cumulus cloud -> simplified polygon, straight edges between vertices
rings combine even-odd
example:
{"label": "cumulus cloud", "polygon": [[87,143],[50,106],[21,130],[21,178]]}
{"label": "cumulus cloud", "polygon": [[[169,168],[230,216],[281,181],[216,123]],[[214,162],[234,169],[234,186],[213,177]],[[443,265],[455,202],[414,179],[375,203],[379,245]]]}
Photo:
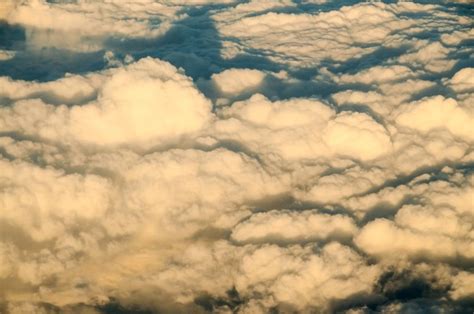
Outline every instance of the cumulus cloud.
{"label": "cumulus cloud", "polygon": [[320,253],[316,255],[312,253],[310,247],[291,247],[284,249],[273,246],[264,247],[253,251],[242,259],[240,270],[242,276],[236,279],[236,288],[246,294],[249,288],[254,286],[252,293],[261,293],[264,297],[268,294],[274,298],[267,300],[260,300],[267,309],[274,302],[287,305],[283,309],[300,311],[304,309],[313,308],[313,310],[326,310],[330,309],[328,301],[346,298],[355,295],[363,295],[370,291],[378,272],[377,266],[368,266],[353,250],[336,243],[330,243],[321,249]]}
{"label": "cumulus cloud", "polygon": [[354,3],[320,0],[295,1],[173,0],[106,1],[28,0],[19,2],[3,1],[0,6],[0,259],[1,313],[90,313],[131,312],[200,313],[337,312],[358,313],[472,312],[474,247],[473,105],[472,22],[467,3],[425,1],[389,3],[360,1]]}
{"label": "cumulus cloud", "polygon": [[474,132],[474,117],[470,109],[459,107],[454,99],[446,99],[440,95],[432,98],[424,99],[414,104],[408,104],[400,108],[400,112],[396,118],[396,122],[402,126],[414,128],[420,131],[425,132],[441,128],[445,128],[455,135],[459,136],[464,139],[472,140]]}
{"label": "cumulus cloud", "polygon": [[[4,211],[3,219],[23,229],[35,240],[39,242],[55,237],[65,232],[68,222],[72,223],[77,219],[93,220],[102,217],[109,206],[110,198],[110,183],[105,179],[95,176],[66,175],[61,171],[50,169],[43,169],[24,163],[16,163],[12,164],[2,160],[1,164],[2,174],[2,207]],[[66,226],[60,222],[66,222]]]}
{"label": "cumulus cloud", "polygon": [[[405,197],[409,195],[418,195],[420,205],[405,204],[399,209],[392,221],[387,219],[378,219],[367,224],[355,238],[356,244],[369,253],[384,258],[392,258],[406,254],[409,258],[420,259],[447,259],[454,263],[458,259],[472,260],[474,256],[473,227],[472,223],[473,211],[472,195],[473,191],[472,176],[456,184],[442,181],[419,184],[399,196]],[[395,196],[398,191],[393,190],[389,193]]]}
{"label": "cumulus cloud", "polygon": [[229,69],[217,74],[212,75],[212,80],[223,93],[230,94],[240,93],[256,87],[261,84],[265,77],[265,73],[257,70],[247,69]]}
{"label": "cumulus cloud", "polygon": [[[347,60],[354,56],[368,54],[374,52],[374,45],[380,44],[390,38],[388,45],[392,38],[389,33],[405,29],[413,25],[413,20],[397,18],[396,13],[419,9],[418,5],[411,4],[392,6],[381,3],[364,3],[356,5],[343,7],[339,10],[334,10],[317,14],[300,14],[267,12],[254,17],[238,7],[235,8],[235,14],[243,16],[239,19],[226,19],[217,17],[219,31],[224,35],[241,39],[242,49],[247,48],[265,50],[267,46],[273,49],[266,55],[272,60],[292,64],[297,63],[301,65],[308,66],[321,63],[326,58],[339,62]],[[370,15],[371,18],[363,21],[359,18],[363,15]],[[311,31],[316,27],[318,32]],[[360,43],[366,44],[365,48]],[[337,37],[337,41],[331,39]],[[286,7],[292,6],[287,4]]]}
{"label": "cumulus cloud", "polygon": [[[277,154],[286,160],[324,158],[336,155],[352,156],[363,160],[375,158],[389,151],[391,145],[389,135],[384,128],[367,115],[363,113],[352,113],[348,112],[337,114],[327,105],[317,100],[295,98],[283,101],[272,102],[261,95],[255,95],[246,101],[234,103],[231,107],[223,109],[219,114],[225,118],[216,123],[215,128],[220,137],[235,140],[245,144],[252,149],[261,151],[263,154],[267,148],[269,154]],[[360,145],[361,141],[365,145]]]}
{"label": "cumulus cloud", "polygon": [[[45,45],[49,46],[72,49],[78,49],[84,51],[100,49],[105,38],[110,37],[154,37],[164,33],[169,26],[170,18],[175,16],[177,8],[152,1],[143,1],[135,2],[131,1],[95,2],[84,1],[51,3],[41,0],[33,0],[23,2],[10,11],[7,17],[8,22],[21,25],[27,27],[30,43],[40,48]],[[155,22],[151,21],[151,14],[155,15]],[[63,38],[67,36],[67,41]]]}
{"label": "cumulus cloud", "polygon": [[[20,130],[26,134],[37,134],[41,137],[50,140],[69,139],[88,144],[103,145],[138,143],[155,139],[165,140],[200,130],[211,118],[211,104],[193,85],[191,81],[170,64],[153,59],[143,59],[127,67],[103,73],[106,78],[97,91],[97,99],[81,106],[52,106],[40,99],[30,99],[17,102],[11,107],[2,108],[2,119],[0,129],[5,132]],[[6,94],[13,94],[13,90],[19,87],[25,92],[27,88],[47,93],[50,88],[62,94],[61,98],[70,97],[57,90],[63,87],[66,94],[70,94],[66,86],[80,80],[84,89],[76,91],[72,95],[91,93],[94,77],[89,84],[87,78],[77,77],[72,79],[66,79],[57,84],[46,84],[22,88],[22,82],[8,82]],[[158,116],[161,120],[155,123]],[[82,86],[75,86],[75,90]]]}
{"label": "cumulus cloud", "polygon": [[331,239],[331,237],[342,238],[350,238],[355,232],[357,228],[352,220],[346,216],[321,214],[314,210],[300,213],[295,213],[291,211],[273,211],[252,215],[249,220],[243,222],[234,227],[232,234],[232,239],[238,242],[270,242],[274,241],[291,242],[301,242],[306,241]]}
{"label": "cumulus cloud", "polygon": [[474,87],[474,82],[473,75],[474,69],[472,68],[464,68],[458,72],[451,78],[450,82],[450,86],[457,92],[466,92],[471,91]]}

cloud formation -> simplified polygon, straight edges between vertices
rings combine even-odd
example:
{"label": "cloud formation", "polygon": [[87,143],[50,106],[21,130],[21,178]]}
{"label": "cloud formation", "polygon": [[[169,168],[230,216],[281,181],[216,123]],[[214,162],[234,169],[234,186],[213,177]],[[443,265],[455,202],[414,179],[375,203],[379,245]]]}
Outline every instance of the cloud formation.
{"label": "cloud formation", "polygon": [[474,71],[472,67],[472,5],[458,1],[422,1],[390,3],[357,1],[256,1],[211,0],[63,1],[27,0],[20,3],[4,2],[0,7],[0,253],[0,313],[125,313],[129,312],[174,313],[384,313],[471,312],[474,308],[474,175]]}
{"label": "cloud formation", "polygon": [[[143,59],[124,68],[107,71],[98,77],[81,77],[67,78],[56,84],[42,84],[38,86],[32,86],[27,83],[6,81],[5,96],[18,97],[15,89],[39,93],[47,93],[48,88],[58,93],[58,88],[68,89],[68,85],[74,85],[73,97],[80,93],[80,99],[87,95],[96,94],[97,99],[82,105],[69,107],[64,106],[52,106],[41,99],[24,99],[7,108],[2,108],[2,120],[0,129],[5,132],[21,130],[27,135],[37,134],[42,138],[55,141],[69,139],[87,144],[106,145],[138,143],[155,139],[166,140],[199,130],[211,119],[211,103],[194,88],[191,81],[170,64],[152,59]],[[71,97],[71,90],[64,90],[68,95],[61,93],[60,98]],[[102,81],[100,86],[93,86],[98,80]],[[82,86],[76,86],[75,81],[80,81]],[[23,113],[29,111],[28,115]]]}

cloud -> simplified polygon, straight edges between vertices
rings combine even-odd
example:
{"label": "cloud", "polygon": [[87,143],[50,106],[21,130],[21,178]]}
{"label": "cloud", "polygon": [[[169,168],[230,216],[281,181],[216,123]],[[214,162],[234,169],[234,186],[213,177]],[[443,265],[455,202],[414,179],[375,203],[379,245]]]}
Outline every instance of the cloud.
{"label": "cloud", "polygon": [[[286,160],[317,158],[338,155],[349,155],[363,160],[375,158],[389,151],[391,146],[389,136],[384,129],[369,116],[362,113],[342,113],[338,115],[328,106],[316,100],[298,98],[282,101],[271,102],[266,98],[260,95],[255,95],[246,101],[234,103],[231,107],[223,109],[219,114],[225,118],[217,122],[215,126],[219,138],[233,139],[245,144],[254,150],[258,150],[264,153],[276,153]],[[360,146],[359,140],[365,143]]]}
{"label": "cloud", "polygon": [[[284,249],[274,246],[269,246],[258,249],[243,258],[240,269],[242,276],[237,278],[235,287],[245,295],[252,286],[254,292],[263,296],[262,302],[266,308],[271,307],[275,301],[283,305],[282,310],[301,310],[311,308],[315,310],[328,310],[330,306],[330,301],[347,298],[353,295],[362,295],[370,291],[378,272],[377,267],[366,265],[355,252],[337,243],[331,243],[322,248],[319,254],[313,256],[310,247],[291,247]],[[267,295],[272,296],[269,300],[264,300]]]}
{"label": "cloud", "polygon": [[262,72],[257,70],[249,69],[229,69],[220,73],[212,75],[211,79],[223,93],[230,94],[235,94],[257,87],[261,84],[264,79],[266,75]]}
{"label": "cloud", "polygon": [[[221,34],[227,37],[235,37],[241,39],[241,45],[249,48],[262,50],[269,46],[273,48],[268,54],[268,58],[277,62],[309,66],[317,64],[326,58],[338,61],[345,61],[356,55],[361,55],[373,52],[373,47],[361,48],[357,43],[375,44],[379,43],[393,31],[410,26],[412,22],[407,20],[403,21],[397,20],[396,15],[384,4],[370,4],[365,3],[358,5],[344,7],[338,10],[316,14],[297,14],[269,12],[256,16],[245,16],[236,20],[219,21],[218,28]],[[370,14],[371,19],[361,22],[360,17],[364,14]],[[318,28],[318,32],[311,31],[314,27]],[[337,41],[331,40],[335,36],[339,37]]]}
{"label": "cloud", "polygon": [[[105,39],[109,37],[155,37],[161,35],[169,28],[170,18],[174,17],[177,8],[152,1],[131,2],[127,1],[117,1],[105,3],[83,1],[51,3],[41,0],[29,0],[16,6],[6,18],[9,23],[25,26],[28,30],[27,34],[29,43],[38,48],[50,46],[83,51],[100,50]],[[65,35],[69,38],[64,39]]]}
{"label": "cloud", "polygon": [[304,1],[160,0],[109,1],[29,0],[14,5],[5,1],[0,8],[0,162],[0,285],[2,289],[0,313],[88,313],[163,312],[167,313],[368,312],[472,312],[473,289],[472,270],[474,258],[473,200],[474,188],[472,48],[469,44],[472,23],[466,4],[434,1],[389,3],[373,2]]}
{"label": "cloud", "polygon": [[472,244],[466,241],[454,241],[448,237],[440,235],[429,235],[419,232],[398,227],[388,220],[381,219],[370,223],[363,229],[356,239],[357,244],[368,253],[375,256],[384,256],[395,257],[395,255],[403,256],[406,255],[413,258],[441,259],[441,260],[454,258],[458,256],[462,258],[472,259],[473,255],[473,251]]}
{"label": "cloud", "polygon": [[473,285],[468,283],[472,282],[473,276],[473,274],[469,272],[461,272],[454,278],[453,283],[454,286],[451,293],[451,297],[455,299],[472,298],[474,294],[474,289]]}
{"label": "cloud", "polygon": [[15,52],[4,50],[0,50],[0,61],[3,61],[11,59],[15,56]]}
{"label": "cloud", "polygon": [[298,213],[290,211],[273,211],[254,214],[247,220],[235,226],[231,235],[232,239],[240,243],[279,242],[297,242],[332,239],[332,237],[349,238],[354,234],[357,228],[352,220],[348,217],[340,215],[334,215],[320,214],[315,210]]}
{"label": "cloud", "polygon": [[445,260],[455,262],[459,259],[471,260],[474,258],[473,227],[471,221],[473,213],[472,202],[472,175],[460,183],[462,189],[451,183],[441,181],[417,186],[422,191],[405,193],[405,195],[419,194],[419,205],[406,204],[398,210],[393,220],[383,219],[377,219],[365,225],[355,239],[356,244],[368,253],[383,258],[407,257],[412,259]]}
{"label": "cloud", "polygon": [[2,206],[5,211],[2,218],[12,224],[19,227],[29,234],[35,241],[43,241],[63,234],[68,225],[78,219],[91,220],[100,219],[108,209],[110,201],[110,183],[105,179],[92,175],[88,176],[66,175],[61,171],[50,169],[42,169],[26,163],[18,163],[12,164],[2,159],[0,165],[2,172]]}
{"label": "cloud", "polygon": [[2,20],[8,17],[11,12],[15,7],[15,1],[11,0],[4,0],[0,6],[0,19],[2,19]]}
{"label": "cloud", "polygon": [[353,75],[344,74],[338,79],[342,82],[354,83],[354,82],[366,84],[380,84],[399,81],[404,80],[415,77],[413,71],[409,68],[405,66],[398,65],[394,65],[389,67],[379,66],[372,67],[368,69]]}
{"label": "cloud", "polygon": [[[158,60],[144,59],[127,67],[104,72],[103,81],[97,92],[97,99],[81,106],[52,106],[38,99],[18,101],[12,107],[2,108],[2,119],[0,123],[0,129],[6,132],[20,130],[26,134],[37,134],[42,138],[55,141],[63,139],[94,145],[110,145],[145,142],[152,140],[169,140],[199,130],[211,119],[211,104],[193,85],[191,81],[170,64]],[[75,77],[70,79],[65,79],[56,84],[46,84],[30,87],[32,91],[39,90],[48,94],[48,89],[53,89],[55,93],[60,93],[60,98],[67,99],[80,94],[92,94],[94,76],[91,83],[85,77]],[[6,95],[14,93],[10,90],[23,86],[21,82],[10,82]],[[67,89],[68,84],[75,85],[73,96]],[[155,117],[167,117],[155,123]],[[77,80],[82,84],[76,85]]]}
{"label": "cloud", "polygon": [[[287,184],[284,179],[275,180],[254,160],[245,155],[220,149],[209,152],[190,150],[180,150],[150,155],[141,160],[126,173],[127,188],[124,192],[126,205],[135,211],[144,210],[147,216],[164,219],[161,229],[153,232],[170,230],[176,237],[180,233],[187,233],[187,227],[191,228],[191,232],[204,228],[208,224],[217,228],[228,228],[234,224],[236,219],[248,214],[245,205],[287,192]],[[173,196],[179,194],[179,199]]]}
{"label": "cloud", "polygon": [[445,47],[440,43],[427,43],[419,42],[417,44],[418,48],[416,52],[409,53],[401,56],[399,60],[404,63],[408,63],[412,65],[417,66],[423,67],[427,70],[433,72],[437,72],[449,70],[454,64],[454,60],[447,59],[447,55],[450,51],[450,49]]}
{"label": "cloud", "polygon": [[468,92],[473,90],[474,86],[473,74],[474,68],[464,68],[456,73],[451,79],[449,83],[452,88],[457,92]]}
{"label": "cloud", "polygon": [[472,142],[474,131],[473,125],[474,117],[471,112],[459,106],[454,99],[446,99],[440,96],[430,98],[421,100],[413,104],[408,104],[400,108],[400,112],[396,118],[396,121],[399,125],[417,129],[418,131],[426,132],[440,128],[444,128],[450,131],[454,135]]}

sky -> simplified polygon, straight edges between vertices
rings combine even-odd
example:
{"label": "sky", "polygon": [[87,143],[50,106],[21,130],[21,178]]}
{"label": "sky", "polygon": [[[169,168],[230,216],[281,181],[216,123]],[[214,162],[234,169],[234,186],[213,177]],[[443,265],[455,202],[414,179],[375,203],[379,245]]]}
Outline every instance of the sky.
{"label": "sky", "polygon": [[474,313],[474,5],[473,1],[234,0],[0,0],[0,314],[236,313],[241,314],[280,313]]}

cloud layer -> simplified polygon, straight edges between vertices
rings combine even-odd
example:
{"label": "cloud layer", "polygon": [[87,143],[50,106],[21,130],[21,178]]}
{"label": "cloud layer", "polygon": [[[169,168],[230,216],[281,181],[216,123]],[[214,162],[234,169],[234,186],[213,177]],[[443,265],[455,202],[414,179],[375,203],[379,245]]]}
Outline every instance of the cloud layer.
{"label": "cloud layer", "polygon": [[146,311],[153,313],[389,313],[472,312],[474,305],[474,151],[474,71],[472,60],[472,5],[466,3],[417,1],[392,3],[353,1],[344,5],[339,1],[158,1],[59,1],[31,0],[0,4],[0,120],[0,313],[122,313]]}

